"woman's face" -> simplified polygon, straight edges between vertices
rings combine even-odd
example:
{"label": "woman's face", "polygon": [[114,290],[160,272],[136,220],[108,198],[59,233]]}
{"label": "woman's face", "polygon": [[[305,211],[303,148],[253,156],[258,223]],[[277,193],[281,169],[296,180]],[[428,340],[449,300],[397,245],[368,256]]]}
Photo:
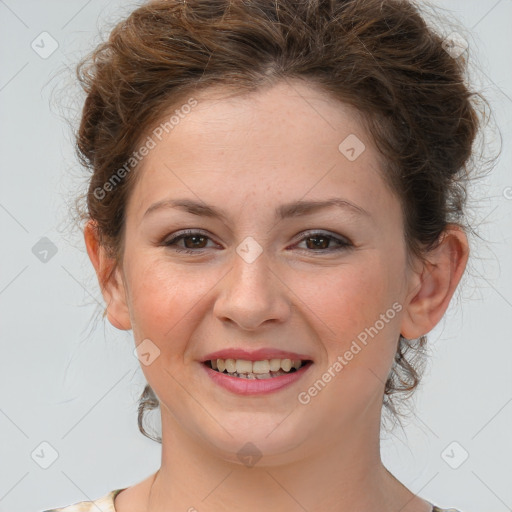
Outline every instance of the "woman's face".
{"label": "woman's face", "polygon": [[[400,202],[384,183],[377,151],[352,110],[302,82],[290,82],[243,97],[224,99],[212,95],[213,90],[195,97],[197,105],[182,109],[178,124],[149,134],[155,142],[135,172],[141,173],[127,206],[122,282],[108,308],[117,328],[133,329],[136,345],[142,343],[141,368],[161,403],[163,430],[180,428],[188,437],[229,458],[250,442],[271,461],[288,460],[330,448],[340,435],[359,436],[362,429],[378,430],[384,386],[391,367],[401,329],[402,307],[413,287],[407,265]],[[239,386],[259,386],[248,394],[221,386],[203,362],[210,353],[230,349],[251,352],[262,349],[290,352],[312,361],[287,386],[262,393],[261,388],[271,380],[221,376]],[[311,208],[310,202],[329,202],[330,206]],[[168,244],[187,229],[195,232]],[[195,206],[172,206],[172,201]],[[258,355],[244,359],[272,359]]]}

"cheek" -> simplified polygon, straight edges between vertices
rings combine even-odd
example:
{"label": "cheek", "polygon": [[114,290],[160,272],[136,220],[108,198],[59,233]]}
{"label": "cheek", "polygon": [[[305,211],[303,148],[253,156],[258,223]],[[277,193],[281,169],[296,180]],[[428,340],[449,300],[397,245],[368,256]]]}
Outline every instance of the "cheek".
{"label": "cheek", "polygon": [[192,266],[182,266],[174,265],[160,258],[149,260],[141,258],[132,261],[132,271],[129,276],[130,281],[131,313],[134,321],[132,322],[135,339],[138,343],[144,339],[149,338],[158,346],[167,361],[174,356],[181,357],[185,346],[190,335],[190,331],[204,314],[207,306],[209,293],[222,276],[215,271],[194,270]]}
{"label": "cheek", "polygon": [[325,388],[329,390],[319,398],[319,409],[322,399],[326,409],[335,403],[344,410],[339,417],[339,422],[348,421],[360,412],[361,408],[382,400],[382,393],[392,365],[399,333],[398,312],[400,306],[397,300],[396,290],[399,284],[393,262],[374,251],[371,255],[367,254],[360,264],[342,266],[317,281],[317,286],[301,290],[306,296],[304,302],[315,315],[308,314],[316,333],[320,336],[326,359],[321,380],[328,383]]}
{"label": "cheek", "polygon": [[380,262],[374,262],[372,266],[360,265],[341,266],[336,272],[326,276],[321,285],[317,282],[317,289],[313,291],[312,296],[318,311],[323,312],[321,316],[329,326],[350,328],[350,326],[359,327],[366,324],[372,320],[387,295],[386,283],[382,282]]}
{"label": "cheek", "polygon": [[[360,361],[353,366],[359,364],[368,365],[372,359],[382,358],[383,351],[387,353],[386,361],[394,353],[395,333],[398,323],[398,315],[392,307],[398,296],[395,291],[400,285],[394,262],[377,251],[372,251],[359,258],[354,258],[354,264],[341,265],[336,270],[317,275],[313,282],[308,278],[299,294],[309,316],[314,323],[331,361],[348,350],[354,340],[363,340],[359,344],[364,347],[354,359]],[[363,345],[366,337],[367,345]]]}

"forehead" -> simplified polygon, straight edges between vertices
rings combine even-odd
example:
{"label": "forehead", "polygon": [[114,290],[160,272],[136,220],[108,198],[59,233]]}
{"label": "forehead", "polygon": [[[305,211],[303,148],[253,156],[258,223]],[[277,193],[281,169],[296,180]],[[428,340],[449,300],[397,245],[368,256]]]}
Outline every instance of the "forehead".
{"label": "forehead", "polygon": [[137,168],[138,180],[129,205],[129,215],[140,218],[151,204],[160,200],[187,195],[191,198],[224,207],[227,199],[238,207],[248,202],[261,203],[261,197],[288,202],[308,195],[307,199],[319,199],[339,193],[365,208],[374,209],[390,207],[386,202],[397,202],[386,189],[382,174],[381,158],[363,127],[360,116],[355,109],[332,98],[317,88],[301,81],[285,82],[244,95],[235,95],[222,88],[207,89],[194,96],[195,105],[180,112],[180,106],[173,106],[174,122],[171,127],[165,124],[171,116],[167,112],[148,135],[154,139],[155,145]]}

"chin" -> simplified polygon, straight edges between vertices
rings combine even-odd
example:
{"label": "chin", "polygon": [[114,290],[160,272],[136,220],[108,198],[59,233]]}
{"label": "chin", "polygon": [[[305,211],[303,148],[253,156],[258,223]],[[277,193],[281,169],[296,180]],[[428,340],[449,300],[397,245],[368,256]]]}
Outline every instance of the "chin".
{"label": "chin", "polygon": [[[280,422],[272,421],[261,421],[257,422],[253,421],[251,426],[246,428],[232,427],[228,429],[231,436],[221,428],[220,438],[210,438],[210,445],[219,457],[228,462],[248,467],[276,466],[291,463],[304,458],[305,448],[308,438],[307,432],[301,429],[288,418],[283,423],[279,424],[286,416],[281,416]],[[288,429],[283,425],[289,420]],[[203,432],[203,439],[208,438],[207,434]]]}

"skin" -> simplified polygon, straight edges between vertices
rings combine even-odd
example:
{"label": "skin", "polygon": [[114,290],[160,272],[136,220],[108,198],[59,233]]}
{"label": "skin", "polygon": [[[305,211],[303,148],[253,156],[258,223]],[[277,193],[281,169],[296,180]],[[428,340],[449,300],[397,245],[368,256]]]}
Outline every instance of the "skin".
{"label": "skin", "polygon": [[[160,401],[162,421],[162,462],[158,472],[116,496],[116,511],[233,511],[243,506],[244,511],[333,511],[344,510],[428,512],[432,506],[411,492],[389,473],[380,460],[379,433],[384,385],[391,368],[399,334],[411,340],[427,333],[441,320],[465,268],[469,250],[466,236],[457,226],[449,226],[439,248],[428,255],[429,263],[408,266],[400,201],[382,180],[380,157],[354,111],[305,82],[284,82],[243,97],[223,98],[221,89],[210,89],[195,97],[199,103],[144,157],[126,212],[125,248],[121,264],[110,280],[104,280],[113,263],[96,239],[93,221],[84,230],[87,250],[101,283],[109,321],[120,330],[132,329],[136,345],[149,338],[161,352],[151,364],[140,366]],[[256,349],[264,347],[283,348],[310,355],[315,362],[308,375],[285,389],[262,396],[242,397],[213,384],[198,365],[204,355],[226,347]],[[371,326],[397,302],[402,308],[306,406],[298,402],[297,395],[318,380],[364,329]],[[364,209],[369,215],[335,207],[283,220],[274,219],[274,207],[296,200],[321,200],[340,197]],[[169,207],[143,215],[151,204],[168,198],[187,198],[225,209],[227,221],[199,216]],[[324,253],[302,236],[313,230],[348,239],[354,246]],[[192,239],[178,241],[178,248],[192,248],[197,254],[182,254],[162,243],[181,229],[202,229],[208,238],[194,244]],[[365,143],[366,150],[354,161],[349,161],[337,148],[352,133]],[[264,251],[249,264],[235,250],[250,235]],[[236,454],[250,440],[263,455],[254,467],[246,467]]]}

